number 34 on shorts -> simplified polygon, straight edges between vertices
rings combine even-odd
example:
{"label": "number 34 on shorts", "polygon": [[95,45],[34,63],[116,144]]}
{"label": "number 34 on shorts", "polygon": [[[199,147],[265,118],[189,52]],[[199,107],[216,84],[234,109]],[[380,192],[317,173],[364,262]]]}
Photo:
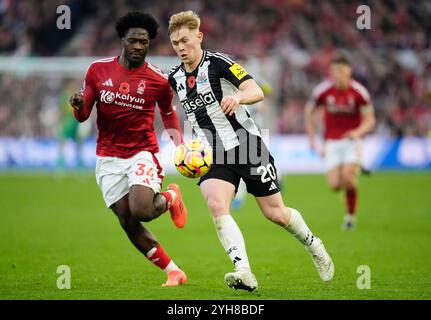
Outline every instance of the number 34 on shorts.
{"label": "number 34 on shorts", "polygon": [[129,185],[135,184],[144,185],[148,186],[153,189],[160,189],[154,186],[159,184],[161,188],[163,178],[162,169],[157,158],[155,157],[151,159],[145,156],[137,159],[136,160],[131,167],[128,175],[129,179]]}
{"label": "number 34 on shorts", "polygon": [[131,158],[125,159],[114,157],[98,157],[96,165],[96,178],[98,185],[102,192],[107,207],[109,207],[129,192],[129,188],[133,185],[142,185],[151,188],[156,193],[160,192],[164,173],[163,167],[161,165],[157,154],[153,154],[147,151],[142,151]]}
{"label": "number 34 on shorts", "polygon": [[153,178],[155,173],[156,173],[153,167],[149,167],[144,163],[137,163],[136,165],[138,168],[134,172],[135,175],[138,176],[142,177],[142,181],[147,184],[150,184],[150,182]]}

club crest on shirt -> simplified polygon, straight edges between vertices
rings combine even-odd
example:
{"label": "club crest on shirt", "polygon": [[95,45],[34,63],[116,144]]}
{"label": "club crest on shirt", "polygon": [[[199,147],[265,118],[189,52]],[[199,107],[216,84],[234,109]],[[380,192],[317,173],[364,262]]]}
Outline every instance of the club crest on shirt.
{"label": "club crest on shirt", "polygon": [[200,83],[205,83],[208,79],[205,73],[203,72],[201,72],[198,76],[196,80],[198,82],[196,83],[202,84]]}
{"label": "club crest on shirt", "polygon": [[137,93],[141,95],[144,93],[145,87],[145,80],[141,80],[139,84],[138,83]]}

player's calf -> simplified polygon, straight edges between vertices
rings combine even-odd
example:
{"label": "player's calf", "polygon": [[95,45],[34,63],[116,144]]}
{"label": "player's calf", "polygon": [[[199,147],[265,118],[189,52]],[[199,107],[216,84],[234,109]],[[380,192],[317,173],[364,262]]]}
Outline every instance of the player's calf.
{"label": "player's calf", "polygon": [[269,220],[278,225],[282,227],[284,227],[289,224],[290,220],[290,213],[288,208],[283,205],[284,206],[276,206],[265,210],[264,213],[265,217]]}
{"label": "player's calf", "polygon": [[138,219],[143,222],[149,222],[155,218],[156,217],[153,213],[153,208],[152,204],[150,205],[144,205],[138,206],[130,204],[131,210],[131,212],[132,216]]}
{"label": "player's calf", "polygon": [[128,212],[115,212],[118,218],[121,226],[125,232],[127,236],[134,246],[141,252],[145,254],[152,248],[157,246],[158,244],[157,240],[154,237],[148,230],[144,228],[138,218],[134,217]]}

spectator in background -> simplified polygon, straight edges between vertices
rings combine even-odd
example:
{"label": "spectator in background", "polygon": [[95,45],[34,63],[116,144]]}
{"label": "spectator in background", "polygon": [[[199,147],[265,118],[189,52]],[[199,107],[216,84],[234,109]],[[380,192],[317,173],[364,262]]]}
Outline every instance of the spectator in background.
{"label": "spectator in background", "polygon": [[67,142],[70,141],[75,142],[76,148],[76,159],[78,168],[83,167],[82,150],[82,143],[91,130],[91,121],[86,122],[81,124],[77,122],[73,114],[73,109],[70,109],[69,98],[79,86],[76,80],[71,79],[67,81],[63,89],[60,94],[59,99],[60,119],[58,136],[59,140],[59,155],[57,165],[58,169],[62,170],[66,165],[66,154]]}
{"label": "spectator in background", "polygon": [[[358,30],[355,23],[358,16],[356,12],[357,3],[337,0],[327,2],[294,0],[288,1],[281,0],[191,1],[182,0],[157,2],[150,0],[124,0],[102,1],[69,0],[62,3],[55,0],[32,1],[28,0],[0,0],[0,55],[77,56],[115,54],[117,47],[117,38],[112,29],[106,27],[108,22],[131,10],[143,10],[154,14],[162,22],[160,36],[152,45],[152,55],[172,55],[167,34],[167,24],[170,14],[186,9],[196,10],[203,19],[202,29],[207,39],[205,49],[227,51],[236,57],[249,56],[279,60],[279,76],[271,79],[280,117],[289,116],[290,126],[280,126],[281,133],[304,132],[305,127],[298,127],[302,122],[300,118],[290,119],[301,113],[295,109],[303,108],[312,88],[325,74],[326,67],[336,48],[352,49],[354,56],[354,76],[368,87],[376,103],[376,114],[378,122],[387,131],[403,136],[407,132],[421,135],[431,129],[429,118],[431,99],[431,58],[427,53],[431,46],[431,3],[425,0],[413,1],[371,0],[366,2],[372,9],[372,28],[368,30]],[[56,9],[59,4],[67,4],[72,10],[72,30],[59,30],[55,26],[57,16]],[[15,103],[2,102],[1,108],[42,108],[39,98],[43,93],[44,84],[35,83],[33,87],[40,86],[42,90],[33,101],[25,97]],[[416,114],[408,125],[398,125],[393,112],[399,109],[401,100],[406,113]],[[23,135],[22,128],[13,121],[5,127],[0,127],[0,135],[7,131],[14,135]],[[33,123],[27,132],[44,131],[43,126]],[[10,110],[2,113],[21,117],[25,112]],[[413,111],[418,104],[422,107],[420,112]],[[31,83],[36,80],[30,78],[23,81]],[[21,79],[14,79],[20,84]]]}

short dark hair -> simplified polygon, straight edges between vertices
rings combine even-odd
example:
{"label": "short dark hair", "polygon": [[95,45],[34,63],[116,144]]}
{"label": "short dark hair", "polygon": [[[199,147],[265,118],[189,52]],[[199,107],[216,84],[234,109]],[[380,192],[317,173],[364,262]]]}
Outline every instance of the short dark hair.
{"label": "short dark hair", "polygon": [[348,53],[343,51],[338,51],[331,60],[331,64],[340,64],[351,65],[351,61],[350,57]]}
{"label": "short dark hair", "polygon": [[124,37],[130,28],[142,28],[147,30],[150,39],[155,39],[159,25],[153,16],[149,14],[141,12],[135,12],[130,12],[125,15],[121,17],[117,20],[115,28],[117,33],[120,38]]}

